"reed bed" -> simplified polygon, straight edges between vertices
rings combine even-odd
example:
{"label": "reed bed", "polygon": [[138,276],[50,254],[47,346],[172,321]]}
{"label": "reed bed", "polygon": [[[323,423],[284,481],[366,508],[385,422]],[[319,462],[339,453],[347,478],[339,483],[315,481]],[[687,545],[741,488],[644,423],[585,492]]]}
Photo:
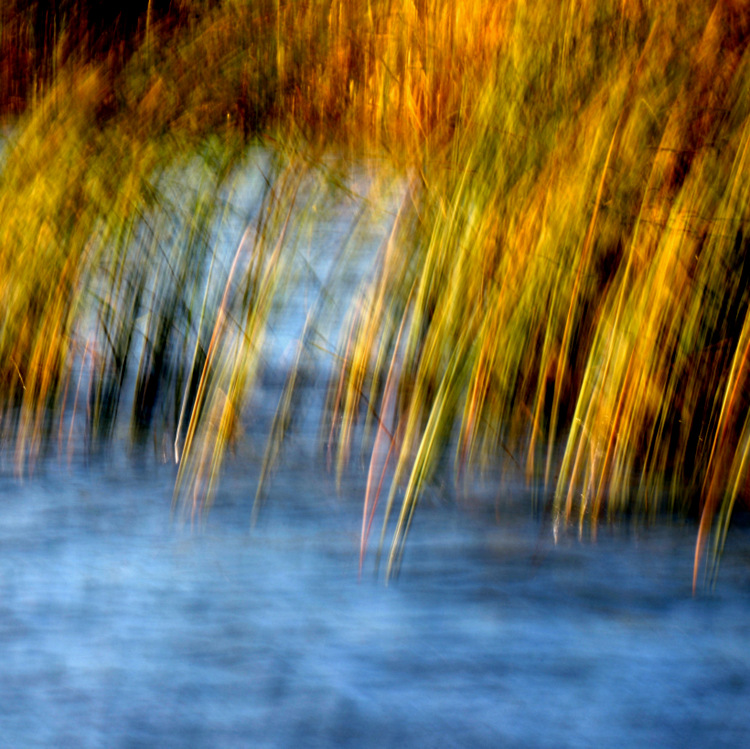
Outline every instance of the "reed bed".
{"label": "reed bed", "polygon": [[[90,444],[112,438],[122,401],[130,405],[130,435],[160,434],[180,465],[176,492],[195,512],[210,500],[227,450],[240,437],[250,395],[263,367],[264,336],[273,310],[292,294],[298,238],[320,219],[319,205],[352,200],[367,214],[395,207],[395,216],[341,334],[321,425],[331,466],[343,473],[356,446],[370,457],[362,527],[362,559],[377,516],[388,575],[397,571],[419,497],[435,472],[450,461],[459,483],[488,467],[519,474],[551,494],[556,526],[576,522],[581,530],[627,513],[694,512],[698,518],[694,585],[708,541],[717,560],[737,501],[746,501],[749,452],[748,180],[750,10],[735,0],[663,3],[592,0],[552,5],[541,0],[455,3],[438,0],[184,2],[154,14],[150,5],[113,56],[62,33],[48,59],[60,61],[34,85],[19,78],[19,58],[32,45],[21,13],[2,20],[3,102],[17,111],[3,152],[0,245],[2,436],[14,444],[19,467],[28,468],[46,444],[82,429]],[[292,365],[269,436],[262,476],[269,476],[293,416],[302,369]],[[237,215],[231,197],[235,176],[252,161],[264,177],[253,209]],[[296,362],[308,354],[322,300],[309,317]],[[364,194],[351,190],[351,172],[373,163]]]}

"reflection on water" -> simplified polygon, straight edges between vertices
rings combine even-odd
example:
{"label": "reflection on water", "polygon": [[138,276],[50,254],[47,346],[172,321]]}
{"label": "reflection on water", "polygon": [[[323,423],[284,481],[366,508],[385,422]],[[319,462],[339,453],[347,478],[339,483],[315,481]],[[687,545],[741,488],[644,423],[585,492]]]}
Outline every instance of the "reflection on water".
{"label": "reflection on water", "polygon": [[[174,467],[117,453],[71,469],[45,464],[23,484],[0,472],[0,747],[495,747],[750,746],[750,634],[750,531],[735,523],[716,589],[691,597],[694,527],[662,522],[652,529],[602,529],[596,545],[563,535],[555,546],[548,519],[533,512],[518,488],[498,503],[478,496],[459,504],[444,492],[428,490],[414,521],[399,579],[386,586],[373,573],[372,554],[358,582],[360,514],[365,475],[350,477],[340,493],[318,467],[313,451],[300,443],[286,452],[295,459],[277,472],[256,528],[249,525],[263,443],[251,459],[240,454],[224,476],[216,503],[205,525],[182,524],[171,513]],[[266,436],[305,318],[329,283],[325,248],[344,245],[352,216],[335,216],[302,251],[289,305],[273,316],[261,388],[252,395],[248,431]],[[316,347],[332,351],[359,273],[340,284],[347,291],[326,303],[318,323]],[[320,380],[305,390],[300,432],[316,434],[330,354],[315,362]],[[366,259],[378,249],[378,233],[357,243]],[[171,460],[171,440],[158,447],[158,457]]]}
{"label": "reflection on water", "polygon": [[170,518],[172,475],[169,468],[113,459],[107,468],[61,470],[49,465],[23,484],[1,478],[0,533],[0,736],[7,747],[377,747],[746,746],[750,740],[750,634],[750,572],[747,529],[735,527],[716,590],[691,597],[693,528],[665,524],[639,532],[626,526],[601,533],[595,545],[565,537],[555,547],[547,521],[519,508],[496,515],[491,502],[425,504],[416,517],[400,578],[386,587],[369,573],[357,580],[360,485],[357,478],[338,497],[328,476],[311,481],[310,465],[289,466],[277,475],[257,528],[248,527],[254,484],[237,465],[231,470],[206,525],[194,531]]}

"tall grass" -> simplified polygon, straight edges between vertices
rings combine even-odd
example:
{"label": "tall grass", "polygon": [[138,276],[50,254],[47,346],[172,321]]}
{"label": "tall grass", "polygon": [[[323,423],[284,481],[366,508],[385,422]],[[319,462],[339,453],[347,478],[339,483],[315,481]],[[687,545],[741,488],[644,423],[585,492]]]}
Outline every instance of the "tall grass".
{"label": "tall grass", "polygon": [[[196,509],[211,495],[226,449],[238,437],[249,394],[262,366],[263,338],[272,307],[285,297],[298,227],[315,220],[310,195],[344,195],[340,170],[375,156],[408,185],[371,277],[343,331],[322,424],[338,471],[344,470],[356,439],[371,455],[362,526],[363,556],[379,506],[389,574],[397,570],[410,524],[426,483],[452,452],[457,478],[497,464],[553,492],[555,522],[589,527],[625,512],[696,511],[699,519],[694,584],[710,534],[714,553],[721,550],[736,502],[747,499],[748,397],[748,58],[749,11],[735,0],[662,3],[590,0],[581,3],[372,0],[368,2],[182,2],[176,20],[145,19],[131,38],[133,53],[116,64],[86,51],[68,54],[39,99],[30,96],[6,148],[3,165],[0,299],[6,312],[0,333],[4,436],[15,441],[20,463],[37,454],[50,432],[71,429],[85,401],[90,437],[110,430],[127,384],[135,431],[165,431],[180,463],[178,489]],[[252,142],[263,142],[266,185],[253,216],[235,217],[235,254],[223,259],[216,227],[229,220],[231,180]],[[297,377],[292,369],[266,451],[269,470],[293,408]],[[385,205],[385,180],[375,179],[363,205]]]}

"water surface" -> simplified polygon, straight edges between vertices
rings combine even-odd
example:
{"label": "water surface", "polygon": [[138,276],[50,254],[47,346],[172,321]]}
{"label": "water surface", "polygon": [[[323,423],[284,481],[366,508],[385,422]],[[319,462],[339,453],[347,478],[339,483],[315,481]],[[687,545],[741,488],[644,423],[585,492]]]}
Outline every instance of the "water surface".
{"label": "water surface", "polygon": [[[393,225],[388,211],[351,244],[349,266],[336,266],[332,260],[349,241],[357,205],[349,204],[297,243],[297,269],[284,307],[272,315],[260,387],[250,400],[246,427],[252,438],[228,464],[211,514],[194,520],[172,511],[174,472],[171,439],[127,450],[130,400],[124,392],[112,449],[84,458],[76,447],[71,466],[51,459],[36,466],[34,476],[19,482],[6,462],[0,470],[0,745],[10,747],[395,747],[728,747],[750,746],[750,530],[735,523],[716,588],[691,593],[695,525],[662,519],[651,529],[623,523],[600,531],[596,544],[568,532],[555,540],[549,520],[519,486],[495,493],[473,492],[459,502],[445,487],[428,487],[414,521],[400,576],[386,585],[370,554],[359,579],[359,534],[365,474],[356,464],[338,492],[311,440],[292,442],[271,484],[257,526],[249,524],[264,440],[308,313],[319,306],[314,351],[335,351],[347,309],[370,262]],[[315,435],[332,356],[325,352],[310,368],[298,429]],[[335,271],[347,269],[335,295],[318,304]],[[248,176],[247,196],[238,190],[240,204],[258,202]],[[236,246],[227,240],[222,251],[230,260]]]}
{"label": "water surface", "polygon": [[249,527],[253,490],[248,471],[232,465],[207,522],[192,527],[171,514],[172,469],[142,458],[122,456],[87,467],[41,466],[34,478],[21,483],[4,473],[0,513],[0,736],[7,747],[422,747],[744,746],[750,741],[750,635],[750,540],[747,528],[734,528],[716,589],[690,595],[694,527],[664,521],[646,530],[624,524],[601,531],[595,544],[565,534],[555,546],[548,521],[526,507],[521,493],[498,506],[483,497],[456,504],[431,491],[417,514],[400,577],[386,586],[375,574],[372,556],[358,581],[358,543],[361,479],[355,474],[337,495],[333,481],[301,457],[289,462],[275,477],[257,527]]}

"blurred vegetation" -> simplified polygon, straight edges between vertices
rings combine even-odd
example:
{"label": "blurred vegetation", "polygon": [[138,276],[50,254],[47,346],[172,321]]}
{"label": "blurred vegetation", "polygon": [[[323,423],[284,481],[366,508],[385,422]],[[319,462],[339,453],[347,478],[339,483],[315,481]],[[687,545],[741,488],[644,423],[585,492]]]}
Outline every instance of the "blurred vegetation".
{"label": "blurred vegetation", "polygon": [[[452,452],[457,479],[496,465],[553,490],[555,523],[587,523],[631,512],[692,511],[699,517],[695,578],[709,537],[716,560],[737,501],[748,501],[750,336],[748,247],[750,104],[750,8],[738,0],[584,2],[401,0],[142,1],[118,12],[93,1],[14,2],[0,10],[0,106],[7,122],[0,194],[0,373],[3,438],[13,442],[22,470],[52,440],[72,436],[80,423],[90,444],[111,437],[122,396],[132,401],[131,434],[167,434],[180,464],[178,491],[197,509],[209,498],[227,448],[238,438],[250,394],[263,365],[263,339],[272,309],[290,294],[295,238],[315,221],[318,203],[345,199],[387,209],[401,183],[396,216],[342,334],[322,425],[332,462],[343,472],[356,441],[371,455],[362,531],[363,555],[378,506],[384,505],[380,548],[392,530],[387,570],[395,571],[421,490]],[[265,175],[253,212],[236,217],[228,196],[250,158]],[[295,409],[299,372],[292,368],[269,437],[267,474]],[[350,170],[375,163],[365,197],[346,190]],[[228,253],[220,227],[235,227],[235,247]]]}

